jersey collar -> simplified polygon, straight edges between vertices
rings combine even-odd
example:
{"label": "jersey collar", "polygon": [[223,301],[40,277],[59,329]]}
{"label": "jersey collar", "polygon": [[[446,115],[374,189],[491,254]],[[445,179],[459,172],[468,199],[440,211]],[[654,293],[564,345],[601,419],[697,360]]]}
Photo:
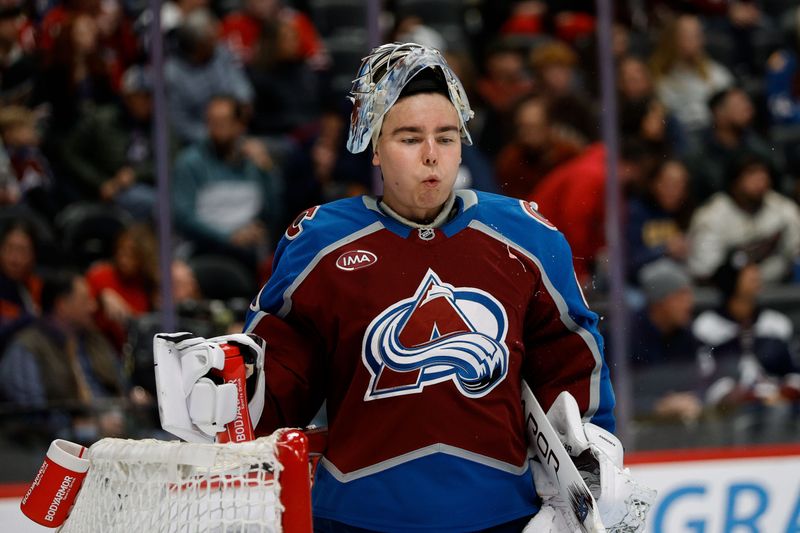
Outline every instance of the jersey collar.
{"label": "jersey collar", "polygon": [[431,224],[426,225],[418,224],[403,217],[384,204],[379,198],[365,195],[362,199],[366,208],[376,213],[380,221],[386,228],[404,238],[408,236],[412,229],[427,228],[440,228],[447,236],[451,236],[467,226],[472,217],[463,215],[478,203],[478,196],[474,191],[467,189],[460,189],[451,194],[442,211]]}

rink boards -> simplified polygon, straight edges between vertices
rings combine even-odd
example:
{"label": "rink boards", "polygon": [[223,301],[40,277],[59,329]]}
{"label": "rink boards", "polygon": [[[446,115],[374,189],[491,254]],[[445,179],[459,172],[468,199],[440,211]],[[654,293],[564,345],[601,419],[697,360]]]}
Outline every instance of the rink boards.
{"label": "rink boards", "polygon": [[747,532],[770,533],[800,533],[800,445],[748,448],[730,448],[715,450],[692,450],[634,454],[628,463],[636,478],[660,491],[649,516],[648,533],[730,533]]}

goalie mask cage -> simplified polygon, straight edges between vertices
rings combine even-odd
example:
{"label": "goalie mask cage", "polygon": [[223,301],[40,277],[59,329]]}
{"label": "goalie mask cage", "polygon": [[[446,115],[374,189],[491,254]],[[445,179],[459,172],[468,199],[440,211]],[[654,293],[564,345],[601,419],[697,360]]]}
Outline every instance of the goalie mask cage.
{"label": "goalie mask cage", "polygon": [[218,533],[282,532],[289,533],[311,533],[310,474],[307,437],[299,430],[280,430],[269,436],[245,443],[201,444],[174,441],[106,439],[97,442],[89,449],[90,467],[70,516],[62,528],[61,533]]}

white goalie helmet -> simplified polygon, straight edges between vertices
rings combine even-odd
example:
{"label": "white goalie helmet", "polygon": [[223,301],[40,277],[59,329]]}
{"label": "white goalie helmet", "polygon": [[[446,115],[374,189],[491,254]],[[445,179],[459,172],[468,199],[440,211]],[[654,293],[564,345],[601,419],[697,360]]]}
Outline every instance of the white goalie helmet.
{"label": "white goalie helmet", "polygon": [[465,144],[471,145],[472,141],[466,124],[473,116],[464,87],[438,50],[415,43],[390,43],[374,48],[368,56],[363,59],[356,78],[353,82],[350,99],[353,103],[347,146],[349,152],[356,153],[364,151],[371,141],[376,141],[386,112],[393,106],[408,83],[423,70],[427,68],[438,69],[444,77],[449,98],[458,112],[460,133],[462,139]]}

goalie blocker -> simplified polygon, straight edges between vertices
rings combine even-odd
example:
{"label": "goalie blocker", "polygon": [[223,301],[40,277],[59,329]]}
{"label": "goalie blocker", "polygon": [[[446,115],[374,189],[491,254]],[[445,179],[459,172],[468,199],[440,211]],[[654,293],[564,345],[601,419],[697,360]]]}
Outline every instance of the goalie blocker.
{"label": "goalie blocker", "polygon": [[205,339],[186,332],[171,334],[157,334],[154,338],[154,357],[159,414],[163,429],[189,442],[208,443],[218,440],[222,442],[241,442],[253,439],[253,429],[260,418],[264,403],[264,359],[265,341],[256,335],[236,334]]}

